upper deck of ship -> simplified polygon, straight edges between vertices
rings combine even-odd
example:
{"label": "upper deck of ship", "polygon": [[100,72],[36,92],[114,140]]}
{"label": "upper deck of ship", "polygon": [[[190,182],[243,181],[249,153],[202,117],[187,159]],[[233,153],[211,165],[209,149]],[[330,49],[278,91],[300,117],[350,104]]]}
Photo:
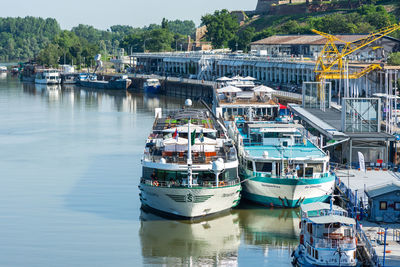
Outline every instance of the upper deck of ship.
{"label": "upper deck of ship", "polygon": [[305,160],[322,159],[328,156],[307,138],[308,133],[302,125],[294,123],[277,123],[276,121],[270,122],[246,122],[243,120],[237,120],[236,122],[237,128],[243,140],[243,146],[248,155],[253,158],[274,159],[303,159]]}
{"label": "upper deck of ship", "polygon": [[[165,163],[176,164],[186,164],[188,157],[188,147],[189,137],[195,139],[191,146],[191,155],[194,164],[207,164],[220,158],[227,162],[237,161],[236,151],[231,141],[227,136],[221,123],[216,120],[207,110],[187,108],[170,112],[165,116],[157,116],[153,126],[152,131],[147,140],[145,151],[145,161],[156,162],[165,161]],[[189,134],[189,127],[190,129],[190,137]]]}

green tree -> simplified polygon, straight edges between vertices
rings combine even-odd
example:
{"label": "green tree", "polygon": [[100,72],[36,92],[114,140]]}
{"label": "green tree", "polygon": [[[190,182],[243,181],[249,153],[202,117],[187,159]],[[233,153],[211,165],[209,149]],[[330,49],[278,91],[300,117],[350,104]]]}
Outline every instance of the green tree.
{"label": "green tree", "polygon": [[167,29],[154,29],[149,32],[144,38],[146,38],[146,50],[153,52],[171,51],[172,49],[172,43],[174,42],[173,33],[172,33]]}
{"label": "green tree", "polygon": [[234,51],[236,51],[236,48],[245,52],[248,52],[250,47],[249,47],[255,35],[255,28],[251,27],[248,27],[243,30],[238,32],[237,36],[229,41],[229,48]]}
{"label": "green tree", "polygon": [[162,20],[161,27],[163,29],[168,29],[168,23],[169,23],[167,19],[163,18]]}
{"label": "green tree", "polygon": [[195,34],[196,26],[195,28],[195,23],[191,20],[185,20],[183,21],[179,20],[175,20],[173,21],[169,21],[168,23],[168,27],[170,31],[174,33],[179,34],[186,36],[190,35],[191,36]]}
{"label": "green tree", "polygon": [[208,14],[202,17],[202,25],[207,26],[207,32],[206,37],[208,41],[211,41],[213,46],[217,48],[227,47],[228,41],[234,38],[239,28],[239,24],[236,18],[232,15],[225,9],[219,11],[215,11],[214,14]]}
{"label": "green tree", "polygon": [[400,65],[400,52],[394,52],[396,53],[391,53],[388,58],[388,64],[392,65],[396,65],[396,66]]}
{"label": "green tree", "polygon": [[60,50],[58,46],[58,45],[50,43],[45,48],[40,51],[37,57],[37,60],[40,64],[51,67],[55,67],[59,64],[58,63],[60,56]]}

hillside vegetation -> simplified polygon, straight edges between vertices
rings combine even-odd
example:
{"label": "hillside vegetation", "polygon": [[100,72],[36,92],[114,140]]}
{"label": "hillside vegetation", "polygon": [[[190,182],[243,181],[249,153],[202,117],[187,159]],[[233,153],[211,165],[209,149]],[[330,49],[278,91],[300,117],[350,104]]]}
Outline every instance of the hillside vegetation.
{"label": "hillside vegetation", "polygon": [[[250,42],[262,39],[277,34],[311,34],[313,29],[333,34],[340,33],[368,33],[392,24],[399,22],[400,12],[400,1],[375,1],[383,4],[363,4],[359,5],[357,0],[357,8],[340,9],[321,12],[290,15],[267,15],[250,17],[242,27],[235,27],[230,24],[234,23],[238,24],[237,19],[235,23],[223,17],[224,11],[220,11],[202,17],[202,23],[207,26],[209,30],[206,39],[212,42],[215,47],[219,48],[228,46],[233,50],[237,49],[247,51],[249,47]],[[400,37],[399,31],[392,34],[393,37]],[[220,29],[216,29],[217,27],[221,28],[221,25],[229,25]],[[375,0],[361,1],[359,2],[372,2]]]}
{"label": "hillside vegetation", "polygon": [[29,59],[33,59],[42,64],[50,66],[54,66],[64,63],[64,58],[66,64],[80,64],[87,65],[94,64],[93,59],[97,53],[107,56],[115,55],[118,48],[122,47],[133,52],[142,52],[144,48],[144,41],[148,51],[168,51],[175,50],[177,45],[187,39],[187,35],[194,35],[195,29],[195,23],[192,21],[183,21],[179,20],[169,21],[163,19],[162,23],[158,24],[153,24],[140,28],[124,25],[116,25],[112,26],[107,30],[100,30],[88,25],[79,25],[69,30],[62,30],[56,20],[51,18],[46,19],[34,17],[16,18],[9,17],[7,18],[0,18],[0,61],[24,61]]}

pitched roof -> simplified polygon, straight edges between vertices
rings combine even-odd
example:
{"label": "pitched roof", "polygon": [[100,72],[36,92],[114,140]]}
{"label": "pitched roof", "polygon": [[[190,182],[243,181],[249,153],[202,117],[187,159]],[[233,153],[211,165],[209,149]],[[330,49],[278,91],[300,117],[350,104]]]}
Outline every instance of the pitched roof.
{"label": "pitched roof", "polygon": [[[301,210],[304,212],[314,211],[321,210],[329,210],[330,208],[330,204],[326,203],[318,202],[313,203],[305,204],[301,205]],[[346,212],[344,209],[336,205],[333,205],[332,208],[334,210]]]}
{"label": "pitched roof", "polygon": [[[327,40],[323,36],[317,35],[275,35],[264,39],[256,41],[251,43],[253,45],[325,45]],[[338,39],[348,42],[354,42],[360,39],[365,38],[369,34],[344,34],[340,35],[335,35]],[[342,44],[344,43],[338,42],[334,42],[337,44]]]}
{"label": "pitched roof", "polygon": [[394,181],[392,182],[379,185],[372,187],[367,188],[365,192],[366,192],[367,196],[371,198],[396,191],[400,190],[400,181]]}
{"label": "pitched roof", "polygon": [[355,225],[356,223],[354,219],[348,217],[335,215],[328,215],[330,216],[326,216],[314,217],[310,218],[310,221],[317,224],[318,224],[339,223],[349,225]]}

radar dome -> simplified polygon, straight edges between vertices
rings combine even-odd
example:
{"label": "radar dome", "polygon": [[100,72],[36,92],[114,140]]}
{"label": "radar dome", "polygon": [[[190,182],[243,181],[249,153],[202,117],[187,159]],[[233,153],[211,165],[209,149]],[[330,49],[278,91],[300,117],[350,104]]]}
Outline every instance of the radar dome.
{"label": "radar dome", "polygon": [[188,107],[192,106],[192,100],[190,99],[186,99],[185,104],[186,107]]}
{"label": "radar dome", "polygon": [[221,158],[218,159],[212,163],[212,169],[214,173],[219,173],[223,171],[224,169],[224,160]]}

